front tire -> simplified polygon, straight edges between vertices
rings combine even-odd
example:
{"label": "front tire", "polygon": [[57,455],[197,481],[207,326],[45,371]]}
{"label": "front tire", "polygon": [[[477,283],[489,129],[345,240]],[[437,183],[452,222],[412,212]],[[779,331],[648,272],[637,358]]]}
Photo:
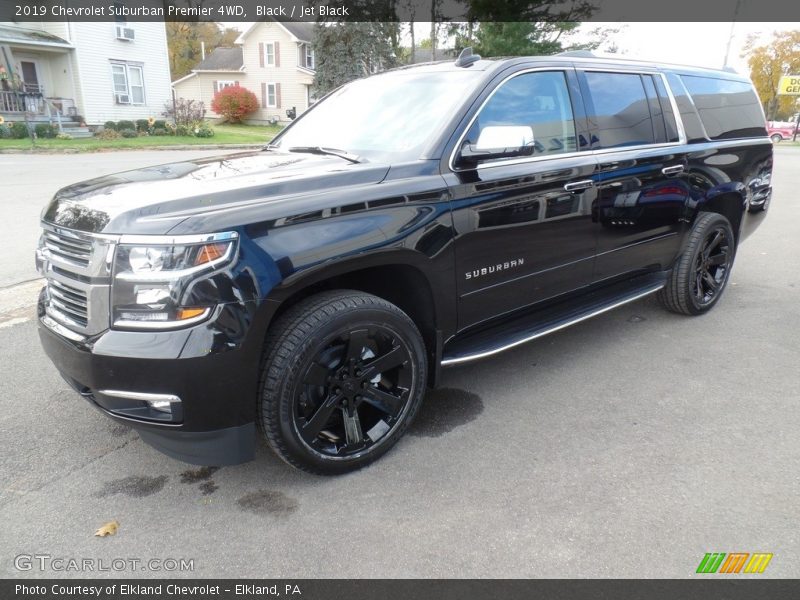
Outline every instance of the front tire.
{"label": "front tire", "polygon": [[659,299],[664,307],[673,312],[686,315],[697,315],[707,312],[717,303],[726,287],[735,256],[736,244],[732,228],[726,217],[717,213],[702,213],[697,219],[691,233],[685,250],[672,269],[665,286],[658,294]]}
{"label": "front tire", "polygon": [[424,395],[427,363],[424,342],[414,322],[396,306],[378,297],[357,291],[340,290],[318,294],[306,299],[282,315],[270,329],[266,343],[259,398],[260,422],[269,445],[286,462],[302,470],[327,475],[345,473],[362,467],[379,458],[397,442],[416,415]]}

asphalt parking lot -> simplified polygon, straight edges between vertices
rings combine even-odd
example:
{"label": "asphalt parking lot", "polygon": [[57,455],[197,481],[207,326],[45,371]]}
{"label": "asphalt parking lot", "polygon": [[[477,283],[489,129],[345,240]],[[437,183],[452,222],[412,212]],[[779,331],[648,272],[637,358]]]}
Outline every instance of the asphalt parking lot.
{"label": "asphalt parking lot", "polygon": [[[775,195],[767,220],[739,251],[730,286],[714,311],[697,319],[664,312],[652,298],[637,302],[485,361],[445,371],[443,389],[429,393],[417,423],[392,452],[368,469],[338,478],[317,477],[291,470],[261,443],[255,462],[216,470],[190,467],[150,450],[130,429],[111,422],[66,388],[41,351],[30,311],[0,326],[0,577],[107,576],[146,577],[166,574],[133,568],[95,573],[17,570],[15,556],[39,554],[56,558],[194,560],[194,570],[167,574],[186,577],[692,577],[705,552],[769,552],[775,555],[762,577],[800,577],[800,367],[800,278],[797,267],[800,254],[800,148],[776,148]],[[45,185],[31,168],[14,181],[34,206],[2,198],[4,217],[34,231]],[[93,157],[60,157],[76,180],[98,169]],[[95,529],[114,518],[121,524],[117,536],[93,537]],[[22,156],[0,156],[2,172]]]}

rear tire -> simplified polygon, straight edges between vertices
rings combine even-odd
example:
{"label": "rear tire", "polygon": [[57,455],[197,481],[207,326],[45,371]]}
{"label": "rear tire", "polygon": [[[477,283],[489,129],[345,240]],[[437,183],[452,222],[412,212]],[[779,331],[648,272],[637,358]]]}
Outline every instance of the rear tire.
{"label": "rear tire", "polygon": [[309,297],[286,312],[270,327],[266,342],[259,398],[259,420],[269,445],[287,463],[302,470],[325,475],[339,474],[358,469],[378,459],[399,440],[417,413],[425,391],[427,363],[424,342],[414,322],[396,306],[378,297],[357,291],[337,290]]}
{"label": "rear tire", "polygon": [[779,134],[773,134],[770,138],[773,143],[778,143],[782,141],[783,139],[781,135]]}
{"label": "rear tire", "polygon": [[658,298],[663,306],[673,312],[686,315],[697,315],[707,312],[716,304],[726,287],[735,256],[736,245],[732,228],[726,217],[717,213],[702,213],[696,221],[683,254],[679,257],[668,278],[666,286],[659,291]]}

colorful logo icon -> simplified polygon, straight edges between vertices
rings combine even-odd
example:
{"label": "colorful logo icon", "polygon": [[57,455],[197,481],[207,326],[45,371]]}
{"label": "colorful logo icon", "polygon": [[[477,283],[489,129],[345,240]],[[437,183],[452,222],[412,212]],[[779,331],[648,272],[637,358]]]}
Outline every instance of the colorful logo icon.
{"label": "colorful logo icon", "polygon": [[764,573],[773,556],[773,553],[706,553],[697,568],[696,573],[709,574],[717,573],[724,574],[753,573]]}

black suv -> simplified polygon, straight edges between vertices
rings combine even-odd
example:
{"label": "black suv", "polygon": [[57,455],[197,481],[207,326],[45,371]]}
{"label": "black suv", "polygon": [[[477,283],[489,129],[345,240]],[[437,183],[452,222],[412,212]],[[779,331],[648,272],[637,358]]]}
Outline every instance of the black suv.
{"label": "black suv", "polygon": [[316,473],[343,473],[375,460],[398,441],[417,413],[427,386],[435,386],[442,367],[488,357],[654,292],[671,311],[694,316],[713,308],[726,287],[738,245],[763,218],[771,197],[772,150],[761,106],[749,80],[734,73],[573,55],[482,60],[466,51],[457,61],[398,69],[348,84],[319,101],[262,150],[141,169],[93,179],[61,189],[44,211],[37,265],[47,281],[39,301],[39,330],[45,351],[71,386],[101,411],[136,428],[144,441],[173,457],[196,464],[232,464],[253,458],[258,424],[271,447],[289,464]]}

